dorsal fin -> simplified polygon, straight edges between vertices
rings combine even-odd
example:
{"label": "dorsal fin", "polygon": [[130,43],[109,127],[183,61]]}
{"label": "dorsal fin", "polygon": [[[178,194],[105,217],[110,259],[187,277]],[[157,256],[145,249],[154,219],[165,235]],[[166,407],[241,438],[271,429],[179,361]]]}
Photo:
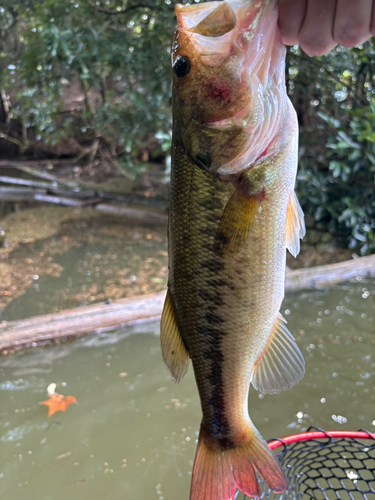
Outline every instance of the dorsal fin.
{"label": "dorsal fin", "polygon": [[286,246],[290,253],[295,257],[297,256],[300,250],[300,240],[305,236],[306,232],[304,220],[304,216],[303,212],[296,195],[294,190],[291,195],[287,211],[286,236]]}
{"label": "dorsal fin", "polygon": [[169,369],[172,377],[175,382],[179,382],[186,373],[188,367],[189,355],[184,344],[178,327],[173,299],[169,289],[168,288],[161,320],[161,348],[164,361]]}
{"label": "dorsal fin", "polygon": [[252,376],[252,383],[255,388],[263,393],[278,393],[288,389],[298,383],[303,376],[305,371],[304,367],[305,365],[303,356],[298,347],[292,335],[286,327],[286,321],[280,313],[279,313],[268,345],[256,364]]}

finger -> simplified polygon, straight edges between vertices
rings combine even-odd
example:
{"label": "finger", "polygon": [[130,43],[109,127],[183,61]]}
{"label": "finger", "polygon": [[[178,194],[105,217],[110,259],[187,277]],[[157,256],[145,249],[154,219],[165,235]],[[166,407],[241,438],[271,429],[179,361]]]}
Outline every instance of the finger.
{"label": "finger", "polygon": [[362,43],[371,37],[371,30],[372,0],[356,0],[354,3],[353,0],[338,0],[336,10],[333,33],[333,37],[336,42],[337,43],[346,47],[353,47]]}
{"label": "finger", "polygon": [[375,0],[374,0],[373,4],[372,19],[371,26],[370,30],[373,36],[374,35],[375,37]]}
{"label": "finger", "polygon": [[279,26],[282,40],[285,45],[293,45],[298,44],[298,35],[304,20],[307,6],[307,0],[279,0]]}
{"label": "finger", "polygon": [[333,38],[333,29],[336,6],[336,0],[308,0],[307,10],[303,24],[299,34],[299,43],[302,49],[307,53],[311,55],[322,55],[330,51],[336,44]]}

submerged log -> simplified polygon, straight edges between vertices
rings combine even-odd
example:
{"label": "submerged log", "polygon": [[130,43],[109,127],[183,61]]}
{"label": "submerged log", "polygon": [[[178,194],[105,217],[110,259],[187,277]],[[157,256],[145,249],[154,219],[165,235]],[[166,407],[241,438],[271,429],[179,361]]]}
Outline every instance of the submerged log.
{"label": "submerged log", "polygon": [[[6,353],[10,350],[63,340],[88,333],[113,330],[121,327],[139,322],[151,321],[160,318],[165,296],[165,291],[157,294],[105,302],[58,313],[35,317],[24,320],[0,323],[0,352]],[[326,288],[343,281],[360,276],[375,276],[375,255],[334,264],[295,270],[288,272],[286,276],[286,291],[290,292],[316,288]]]}

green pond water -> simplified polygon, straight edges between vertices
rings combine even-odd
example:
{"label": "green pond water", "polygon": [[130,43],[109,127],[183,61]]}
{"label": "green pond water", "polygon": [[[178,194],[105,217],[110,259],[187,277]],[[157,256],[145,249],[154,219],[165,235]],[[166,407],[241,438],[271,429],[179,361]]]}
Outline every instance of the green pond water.
{"label": "green pond water", "polygon": [[[2,264],[8,268],[13,287],[0,282],[0,320],[11,321],[46,314],[106,300],[157,292],[166,288],[167,274],[167,231],[164,225],[141,224],[124,218],[85,213],[74,219],[69,219],[57,226],[56,233],[44,238],[21,244],[3,261],[0,254],[0,278]],[[20,212],[19,217],[23,216],[29,224],[36,224],[41,218],[37,210]],[[3,293],[11,299],[1,308],[1,301]],[[54,272],[50,273],[52,265]],[[67,215],[72,213],[63,211]]]}
{"label": "green pond water", "polygon": [[[88,336],[63,345],[30,349],[0,358],[0,498],[10,500],[100,500],[104,499],[163,500],[187,499],[201,413],[192,368],[178,386],[172,382],[161,360],[158,323],[149,323],[113,332]],[[299,385],[282,394],[262,396],[254,390],[250,390],[249,405],[251,418],[266,439],[301,432],[312,424],[325,429],[353,429],[364,428],[375,432],[375,280],[362,280],[325,290],[288,295],[284,301],[282,311],[306,359],[306,375]],[[47,399],[46,387],[53,382],[57,384],[56,392],[77,397],[78,404],[70,406],[66,413],[58,413],[47,419],[47,408],[38,403]]]}

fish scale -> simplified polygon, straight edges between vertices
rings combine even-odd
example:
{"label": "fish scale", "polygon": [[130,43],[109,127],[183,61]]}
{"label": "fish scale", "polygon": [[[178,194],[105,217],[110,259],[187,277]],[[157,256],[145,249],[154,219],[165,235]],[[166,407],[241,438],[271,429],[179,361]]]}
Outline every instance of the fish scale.
{"label": "fish scale", "polygon": [[[224,403],[220,394],[223,383],[220,374],[222,363],[222,355],[220,349],[220,341],[226,332],[221,329],[224,320],[220,312],[222,302],[220,290],[227,285],[225,281],[217,279],[225,265],[213,252],[214,239],[223,210],[228,199],[228,188],[219,181],[213,183],[210,175],[203,172],[190,162],[183,151],[174,148],[173,161],[176,166],[171,177],[171,192],[169,252],[172,257],[171,274],[176,277],[171,284],[171,291],[175,299],[178,321],[184,342],[196,366],[195,371],[199,387],[206,403],[204,411],[207,426],[217,427],[218,413],[222,410]],[[222,421],[221,427],[226,427]]]}

